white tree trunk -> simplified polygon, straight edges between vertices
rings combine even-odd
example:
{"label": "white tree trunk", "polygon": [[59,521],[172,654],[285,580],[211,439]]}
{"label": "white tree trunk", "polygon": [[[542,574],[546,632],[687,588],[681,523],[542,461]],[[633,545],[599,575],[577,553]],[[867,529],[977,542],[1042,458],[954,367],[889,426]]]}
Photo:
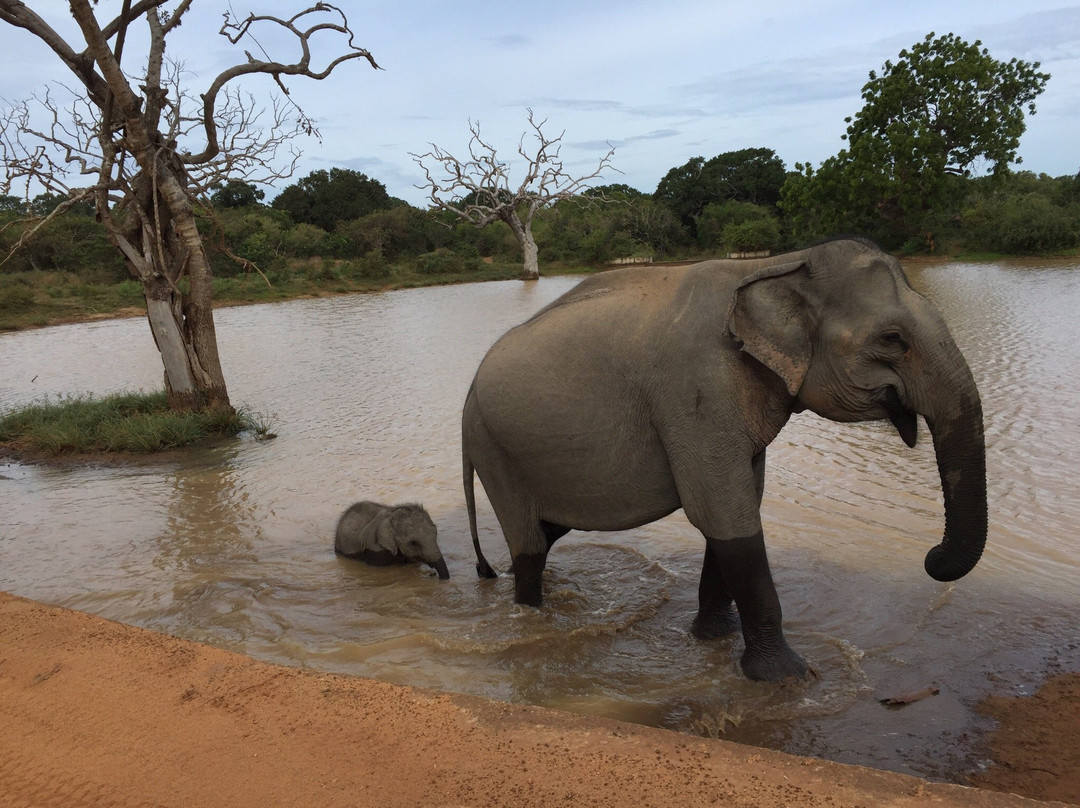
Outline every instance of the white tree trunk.
{"label": "white tree trunk", "polygon": [[515,211],[510,210],[508,214],[502,217],[512,231],[517,240],[522,251],[523,259],[522,280],[534,280],[539,278],[538,257],[538,249],[531,231],[531,217],[524,224]]}
{"label": "white tree trunk", "polygon": [[534,280],[539,278],[538,257],[538,249],[530,229],[525,229],[522,243],[523,259],[523,271],[522,278],[526,280]]}
{"label": "white tree trunk", "polygon": [[166,376],[166,385],[170,393],[194,400],[196,396],[195,381],[190,369],[188,355],[182,332],[173,313],[170,301],[146,298],[148,317],[157,346],[161,354]]}

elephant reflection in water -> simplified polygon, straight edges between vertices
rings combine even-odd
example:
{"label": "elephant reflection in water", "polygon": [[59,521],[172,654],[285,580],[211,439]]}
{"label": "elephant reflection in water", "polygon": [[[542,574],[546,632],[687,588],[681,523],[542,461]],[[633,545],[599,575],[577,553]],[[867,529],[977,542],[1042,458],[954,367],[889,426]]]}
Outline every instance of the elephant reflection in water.
{"label": "elephant reflection in water", "polygon": [[624,530],[655,521],[680,508],[706,539],[693,634],[708,639],[741,629],[745,644],[741,670],[751,679],[772,680],[807,676],[808,666],[784,639],[780,604],[769,569],[760,516],[767,448],[793,413],[808,410],[838,422],[890,419],[907,445],[916,444],[918,415],[924,416],[933,438],[945,503],[945,538],[925,556],[925,570],[937,580],[952,581],[970,572],[981,556],[988,530],[982,409],[974,379],[937,308],[910,286],[898,262],[865,239],[841,239],[759,261],[706,261],[692,266],[613,270],[589,278],[501,338],[483,359],[465,400],[462,421],[463,470],[469,521],[481,577],[495,576],[479,547],[472,477],[479,475],[511,551],[517,603],[540,606],[547,551],[570,530]]}

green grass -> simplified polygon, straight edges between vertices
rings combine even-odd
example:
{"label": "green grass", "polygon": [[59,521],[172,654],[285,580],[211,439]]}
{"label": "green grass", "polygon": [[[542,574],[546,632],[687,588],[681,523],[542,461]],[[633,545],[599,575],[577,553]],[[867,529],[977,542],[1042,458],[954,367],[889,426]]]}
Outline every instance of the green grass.
{"label": "green grass", "polygon": [[241,409],[230,411],[177,413],[169,410],[164,392],[146,393],[125,392],[105,397],[75,396],[37,403],[0,415],[0,445],[17,454],[37,454],[53,457],[64,454],[88,454],[117,453],[147,454],[201,443],[246,432],[270,438],[268,421]]}

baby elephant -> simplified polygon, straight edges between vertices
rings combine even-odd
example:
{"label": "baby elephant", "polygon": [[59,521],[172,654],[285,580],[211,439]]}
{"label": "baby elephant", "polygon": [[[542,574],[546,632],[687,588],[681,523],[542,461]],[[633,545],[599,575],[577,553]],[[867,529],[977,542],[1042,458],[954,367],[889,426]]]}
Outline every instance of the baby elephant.
{"label": "baby elephant", "polygon": [[421,561],[435,569],[440,579],[449,579],[449,573],[437,542],[437,528],[424,508],[418,504],[391,506],[363,500],[348,508],[338,522],[335,538],[335,551],[341,555],[362,560],[370,564],[380,566]]}

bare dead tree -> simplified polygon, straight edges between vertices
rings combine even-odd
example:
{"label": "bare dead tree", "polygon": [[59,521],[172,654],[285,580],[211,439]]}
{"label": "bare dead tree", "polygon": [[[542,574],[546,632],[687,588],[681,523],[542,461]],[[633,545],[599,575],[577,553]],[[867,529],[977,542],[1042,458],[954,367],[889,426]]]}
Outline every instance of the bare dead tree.
{"label": "bare dead tree", "polygon": [[516,189],[511,189],[508,165],[498,159],[495,147],[481,138],[479,122],[470,121],[469,160],[461,160],[432,143],[430,151],[424,154],[409,153],[425,173],[426,183],[417,187],[428,192],[431,204],[437,209],[448,211],[479,229],[498,221],[506,223],[518,241],[523,255],[523,279],[539,278],[538,251],[532,232],[532,223],[537,212],[562,200],[573,198],[588,187],[589,182],[602,176],[604,171],[612,168],[613,146],[592,173],[575,178],[566,171],[560,153],[564,132],[552,139],[542,132],[546,120],[537,122],[532,109],[528,109],[528,120],[536,146],[535,151],[526,149],[527,132],[520,138],[517,153],[527,161],[526,175]]}
{"label": "bare dead tree", "polygon": [[[314,133],[313,123],[290,101],[275,101],[267,112],[233,81],[252,75],[271,76],[288,97],[285,79],[293,75],[321,81],[347,60],[362,59],[379,69],[370,52],[356,45],[345,13],[329,3],[317,2],[288,18],[252,14],[241,20],[226,12],[219,33],[233,45],[250,42],[265,58],[244,51],[246,60],[221,72],[197,98],[186,89],[183,64],[165,59],[166,38],[180,25],[194,0],[123,0],[120,15],[102,25],[93,8],[97,0],[69,0],[69,8],[84,41],[69,43],[44,19],[19,0],[0,0],[0,20],[38,37],[70,70],[78,84],[73,88],[55,84],[0,113],[0,155],[7,173],[0,190],[7,195],[13,187],[40,188],[67,198],[54,214],[88,199],[133,276],[142,282],[150,325],[163,361],[168,399],[174,409],[231,407],[219,359],[212,310],[211,270],[196,224],[196,211],[210,188],[231,178],[262,182],[291,175],[299,153],[291,150],[284,160],[279,153],[298,135]],[[255,38],[263,32],[292,36],[300,52],[294,62],[273,61]],[[129,72],[121,66],[129,30],[141,20],[146,24],[138,72]],[[313,66],[313,49],[325,47],[325,38],[335,38],[338,55],[319,67]]]}

